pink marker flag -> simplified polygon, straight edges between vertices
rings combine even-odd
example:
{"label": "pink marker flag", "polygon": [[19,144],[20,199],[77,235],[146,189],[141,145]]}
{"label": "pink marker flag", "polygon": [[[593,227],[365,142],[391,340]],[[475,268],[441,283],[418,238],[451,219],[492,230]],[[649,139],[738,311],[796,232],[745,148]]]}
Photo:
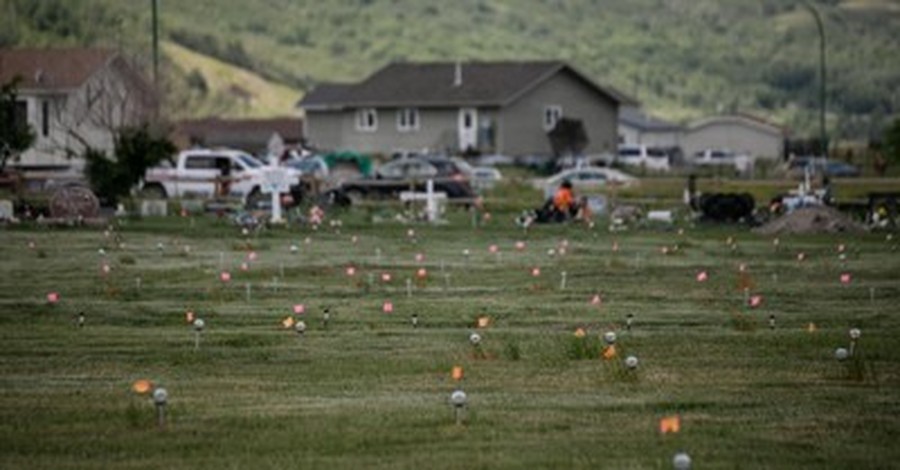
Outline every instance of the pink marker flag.
{"label": "pink marker flag", "polygon": [[299,315],[304,314],[305,312],[305,308],[304,304],[296,304],[294,305],[293,306],[293,310],[294,314]]}
{"label": "pink marker flag", "polygon": [[60,295],[56,292],[49,292],[46,297],[48,302],[48,303],[53,304],[57,303],[60,299]]}
{"label": "pink marker flag", "polygon": [[219,277],[222,282],[229,282],[231,279],[231,274],[227,271],[222,271]]}
{"label": "pink marker flag", "polygon": [[526,246],[524,241],[517,241],[515,244],[515,248],[520,251],[524,250]]}
{"label": "pink marker flag", "polygon": [[590,303],[593,305],[598,306],[602,304],[602,300],[600,295],[599,294],[595,294],[592,298]]}
{"label": "pink marker flag", "polygon": [[392,275],[390,273],[386,272],[384,273],[382,273],[381,278],[382,282],[388,283],[389,281],[390,283],[392,279]]}
{"label": "pink marker flag", "polygon": [[252,251],[248,253],[247,258],[250,261],[255,261],[258,257],[257,253],[254,251]]}
{"label": "pink marker flag", "polygon": [[427,272],[426,268],[419,268],[416,274],[418,278],[423,279],[427,277]]}
{"label": "pink marker flag", "polygon": [[494,244],[493,244],[489,246],[489,252],[492,253],[497,253],[499,250],[498,246]]}
{"label": "pink marker flag", "polygon": [[840,281],[841,283],[846,285],[851,283],[851,274],[849,273],[842,273],[840,277]]}
{"label": "pink marker flag", "polygon": [[392,313],[394,309],[393,304],[392,302],[388,300],[383,303],[383,305],[382,309],[384,313]]}
{"label": "pink marker flag", "polygon": [[425,257],[423,253],[417,253],[415,256],[415,261],[420,263],[424,261]]}
{"label": "pink marker flag", "polygon": [[708,279],[708,273],[705,271],[700,271],[696,276],[697,283],[698,282],[706,282]]}
{"label": "pink marker flag", "polygon": [[356,275],[356,271],[355,267],[351,266],[348,266],[346,269],[346,275],[351,277]]}
{"label": "pink marker flag", "polygon": [[531,271],[531,275],[534,277],[539,277],[541,273],[540,268],[538,267],[533,267]]}
{"label": "pink marker flag", "polygon": [[760,295],[754,295],[749,298],[749,305],[751,308],[755,308],[760,307],[763,301],[763,297]]}

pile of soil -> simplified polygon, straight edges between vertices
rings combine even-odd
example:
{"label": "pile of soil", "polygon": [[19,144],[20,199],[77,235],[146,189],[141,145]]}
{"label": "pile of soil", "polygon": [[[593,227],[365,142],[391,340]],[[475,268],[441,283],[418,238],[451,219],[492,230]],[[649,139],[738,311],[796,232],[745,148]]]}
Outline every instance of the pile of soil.
{"label": "pile of soil", "polygon": [[866,228],[839,211],[827,206],[811,206],[797,209],[791,212],[771,221],[764,225],[754,229],[754,232],[765,235],[786,234],[850,233],[866,233]]}

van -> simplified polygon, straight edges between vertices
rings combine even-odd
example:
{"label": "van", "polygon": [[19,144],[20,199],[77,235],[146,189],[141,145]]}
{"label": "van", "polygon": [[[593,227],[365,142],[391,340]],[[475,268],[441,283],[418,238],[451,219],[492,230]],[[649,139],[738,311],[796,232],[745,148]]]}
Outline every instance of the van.
{"label": "van", "polygon": [[620,145],[618,151],[616,161],[623,165],[634,166],[642,166],[647,169],[657,171],[669,171],[670,167],[670,159],[668,153],[662,149],[640,145]]}

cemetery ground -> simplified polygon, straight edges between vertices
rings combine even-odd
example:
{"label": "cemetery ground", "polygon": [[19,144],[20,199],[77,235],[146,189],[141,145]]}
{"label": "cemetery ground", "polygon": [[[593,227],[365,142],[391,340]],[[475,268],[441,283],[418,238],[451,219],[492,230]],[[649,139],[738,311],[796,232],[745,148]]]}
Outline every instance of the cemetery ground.
{"label": "cemetery ground", "polygon": [[[539,226],[524,234],[505,213],[474,229],[466,212],[452,212],[448,226],[374,224],[360,211],[335,214],[342,226],[278,228],[244,235],[229,222],[208,217],[124,219],[111,230],[20,227],[0,230],[0,468],[671,468],[674,454],[687,451],[697,468],[889,468],[900,459],[900,255],[886,234],[762,237],[739,227],[690,227],[610,233],[603,224]],[[161,427],[151,397],[131,390],[140,378],[170,393]],[[458,425],[449,397],[456,388],[464,389],[469,399]],[[850,348],[850,328],[862,333],[845,361],[835,359],[836,348]],[[660,432],[661,419],[679,416],[678,432]],[[187,311],[206,322],[197,334],[186,319]],[[611,330],[617,334],[613,356],[602,336]],[[282,324],[292,320],[306,322],[305,334]],[[639,358],[636,370],[623,365],[629,355]],[[463,367],[462,380],[450,377],[453,366]],[[477,347],[468,340],[474,331],[483,338]]]}

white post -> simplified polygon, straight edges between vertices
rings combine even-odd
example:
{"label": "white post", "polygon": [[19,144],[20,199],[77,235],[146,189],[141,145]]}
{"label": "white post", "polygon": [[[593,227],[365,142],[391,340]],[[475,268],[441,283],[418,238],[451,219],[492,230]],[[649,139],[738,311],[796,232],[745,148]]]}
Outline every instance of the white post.
{"label": "white post", "polygon": [[434,195],[434,182],[432,179],[428,179],[426,185],[426,216],[429,222],[433,222],[437,220],[437,206],[436,201]]}
{"label": "white post", "polygon": [[272,216],[271,223],[283,223],[282,210],[280,199],[280,195],[277,191],[273,191],[271,195],[272,199]]}

